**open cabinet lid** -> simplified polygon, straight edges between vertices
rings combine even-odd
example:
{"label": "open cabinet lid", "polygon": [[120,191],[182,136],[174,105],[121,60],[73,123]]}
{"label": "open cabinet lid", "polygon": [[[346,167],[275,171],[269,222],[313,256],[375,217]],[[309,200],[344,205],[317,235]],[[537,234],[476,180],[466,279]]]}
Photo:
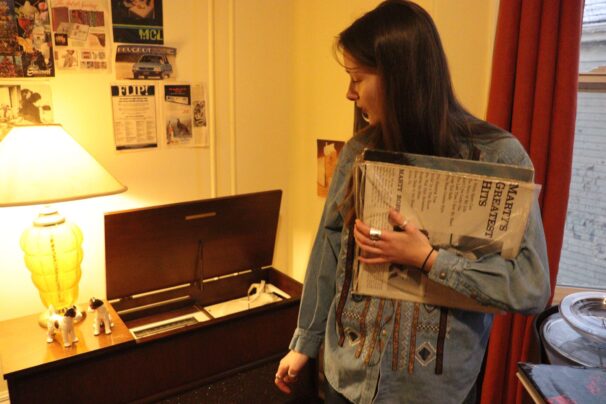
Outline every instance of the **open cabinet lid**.
{"label": "open cabinet lid", "polygon": [[111,300],[159,290],[237,272],[265,267],[272,264],[282,190],[232,196],[110,213],[105,214],[106,288],[107,298]]}

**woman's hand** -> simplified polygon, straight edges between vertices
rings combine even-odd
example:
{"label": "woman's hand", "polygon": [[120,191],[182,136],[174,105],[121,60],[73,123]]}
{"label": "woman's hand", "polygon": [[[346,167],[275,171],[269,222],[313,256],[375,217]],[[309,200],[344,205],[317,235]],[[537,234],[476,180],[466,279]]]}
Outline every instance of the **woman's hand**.
{"label": "woman's hand", "polygon": [[437,255],[430,244],[428,238],[417,227],[412,224],[407,222],[398,211],[392,209],[389,213],[389,221],[394,227],[398,227],[400,231],[382,230],[379,240],[371,239],[369,226],[359,220],[355,220],[354,235],[355,239],[362,252],[359,260],[366,264],[377,264],[392,263],[399,264],[421,268],[425,261],[424,271],[429,272]]}
{"label": "woman's hand", "polygon": [[309,359],[307,355],[291,350],[288,354],[284,356],[280,362],[275,378],[275,384],[281,391],[287,394],[290,394],[292,390],[290,386],[291,384],[296,382],[298,378],[298,374],[305,365]]}

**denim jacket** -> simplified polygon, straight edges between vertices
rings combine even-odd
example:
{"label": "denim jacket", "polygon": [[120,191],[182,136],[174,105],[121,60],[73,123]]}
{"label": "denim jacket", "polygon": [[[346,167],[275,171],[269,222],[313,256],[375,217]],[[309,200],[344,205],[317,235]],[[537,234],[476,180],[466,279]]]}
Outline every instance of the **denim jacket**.
{"label": "denim jacket", "polygon": [[[291,349],[315,358],[324,342],[324,373],[331,386],[351,401],[358,403],[385,402],[406,403],[462,403],[472,388],[480,371],[494,315],[395,300],[352,295],[350,290],[343,291],[345,299],[340,299],[344,283],[349,229],[344,224],[342,203],[347,190],[356,156],[369,144],[370,134],[362,133],[352,138],[343,149],[333,178],[307,268],[297,327],[290,345]],[[440,249],[429,274],[430,278],[484,304],[495,306],[505,311],[527,314],[537,313],[544,309],[550,294],[548,263],[544,233],[538,204],[535,200],[518,257],[508,260],[495,253],[472,261],[449,250]],[[532,163],[520,143],[510,134],[504,133],[497,138],[478,138],[473,141],[480,160],[531,167]],[[466,146],[461,146],[461,158],[471,154]],[[344,300],[344,305],[338,308],[339,300]]]}

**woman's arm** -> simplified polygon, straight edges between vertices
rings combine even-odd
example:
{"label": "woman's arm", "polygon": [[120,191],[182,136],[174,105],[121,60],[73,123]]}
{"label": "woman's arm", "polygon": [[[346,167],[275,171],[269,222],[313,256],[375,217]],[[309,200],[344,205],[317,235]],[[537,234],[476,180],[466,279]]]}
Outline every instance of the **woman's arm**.
{"label": "woman's arm", "polygon": [[514,259],[506,259],[495,253],[484,256],[476,260],[470,260],[452,251],[440,250],[429,274],[430,279],[450,287],[485,304],[497,307],[509,311],[514,311],[526,314],[538,313],[544,309],[550,295],[549,270],[545,239],[538,204],[535,200],[519,253]]}
{"label": "woman's arm", "polygon": [[[451,288],[484,304],[494,306],[504,310],[525,313],[537,313],[544,309],[550,294],[548,262],[545,239],[538,203],[535,199],[531,210],[519,253],[514,259],[505,259],[497,253],[488,254],[473,260],[453,249],[432,251],[432,247],[424,234],[412,224],[407,224],[404,231],[393,232],[386,230],[382,232],[380,240],[370,240],[370,227],[357,220],[354,234],[364,256],[359,260],[368,264],[377,264],[392,262],[421,268],[429,274],[429,278]],[[509,135],[501,140],[498,147],[492,147],[486,154],[487,160],[523,166],[532,166],[530,160],[519,143]],[[397,211],[391,211],[389,217],[390,223],[395,226],[401,225],[405,219]]]}

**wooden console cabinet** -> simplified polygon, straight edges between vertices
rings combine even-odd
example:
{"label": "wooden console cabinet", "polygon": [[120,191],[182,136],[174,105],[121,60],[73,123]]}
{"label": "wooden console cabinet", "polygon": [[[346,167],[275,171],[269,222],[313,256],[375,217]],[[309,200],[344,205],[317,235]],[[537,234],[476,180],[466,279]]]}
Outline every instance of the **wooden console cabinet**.
{"label": "wooden console cabinet", "polygon": [[[154,400],[190,388],[222,379],[243,370],[274,361],[286,352],[296,324],[302,285],[271,266],[281,198],[280,190],[259,193],[175,204],[107,214],[105,219],[106,285],[108,303],[115,325],[111,335],[92,336],[92,316],[77,325],[77,335],[80,341],[70,348],[64,348],[60,342],[46,343],[46,331],[37,325],[37,315],[0,322],[0,358],[5,379],[8,383],[11,403],[117,403]],[[269,304],[214,318],[207,307],[247,295],[250,284],[273,284],[287,297]],[[134,338],[131,330],[193,314],[205,314],[209,319]],[[273,380],[266,381],[272,388]]]}
{"label": "wooden console cabinet", "polygon": [[[273,332],[277,323],[294,329],[297,313],[297,302],[286,302],[282,307],[260,308],[236,321],[217,319],[211,323],[201,323],[158,338],[137,342],[110,306],[115,325],[111,335],[92,336],[92,315],[75,327],[79,342],[68,348],[63,348],[60,336],[51,344],[45,343],[46,331],[39,326],[35,315],[0,322],[0,358],[5,378],[8,384],[11,404],[28,403],[117,403],[155,400],[164,396],[222,379],[240,370],[256,366],[278,357],[286,351],[291,334]],[[267,380],[269,386],[274,380]]]}

